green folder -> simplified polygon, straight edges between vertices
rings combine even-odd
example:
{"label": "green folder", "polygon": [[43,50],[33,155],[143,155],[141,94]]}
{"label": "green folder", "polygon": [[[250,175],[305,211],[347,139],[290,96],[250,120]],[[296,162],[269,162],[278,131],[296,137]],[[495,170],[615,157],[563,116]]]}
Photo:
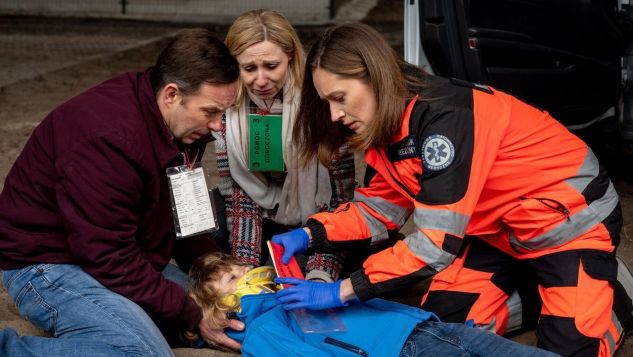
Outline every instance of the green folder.
{"label": "green folder", "polygon": [[282,115],[271,115],[249,114],[249,134],[250,138],[249,163],[249,169],[252,171],[284,171],[282,136]]}

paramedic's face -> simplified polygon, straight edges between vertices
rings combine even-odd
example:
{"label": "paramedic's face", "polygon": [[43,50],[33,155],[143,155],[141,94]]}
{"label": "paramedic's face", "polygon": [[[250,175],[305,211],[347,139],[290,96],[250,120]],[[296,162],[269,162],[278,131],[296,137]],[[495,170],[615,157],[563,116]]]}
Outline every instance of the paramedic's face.
{"label": "paramedic's face", "polygon": [[321,99],[328,103],[331,115],[331,120],[335,122],[339,121],[353,131],[358,134],[363,132],[374,118],[376,114],[376,102],[373,89],[366,82],[359,79],[344,77],[318,67],[313,73],[313,84]]}
{"label": "paramedic's face", "polygon": [[240,77],[250,92],[254,94],[263,100],[273,99],[282,90],[287,78],[290,58],[278,45],[268,41],[263,41],[249,47],[236,57],[240,67]]}
{"label": "paramedic's face", "polygon": [[194,142],[211,131],[219,131],[223,128],[222,120],[222,116],[226,109],[233,105],[235,99],[237,87],[237,82],[228,84],[213,84],[203,83],[198,92],[184,96],[176,88],[172,93],[166,93],[174,98],[168,98],[170,101],[166,108],[165,120],[173,136],[178,140],[185,144],[190,144]]}
{"label": "paramedic's face", "polygon": [[251,269],[247,266],[233,265],[230,271],[223,273],[218,281],[211,282],[212,288],[219,293],[220,296],[225,296],[234,293],[237,289],[237,281]]}

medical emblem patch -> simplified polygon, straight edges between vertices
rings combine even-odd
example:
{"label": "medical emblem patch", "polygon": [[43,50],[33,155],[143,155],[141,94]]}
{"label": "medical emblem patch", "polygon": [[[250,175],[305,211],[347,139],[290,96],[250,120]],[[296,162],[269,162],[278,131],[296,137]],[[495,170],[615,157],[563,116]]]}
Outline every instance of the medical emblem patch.
{"label": "medical emblem patch", "polygon": [[444,169],[452,163],[455,155],[455,149],[451,141],[445,136],[437,134],[433,134],[425,139],[422,146],[422,158],[423,166],[426,170],[433,171],[439,171]]}

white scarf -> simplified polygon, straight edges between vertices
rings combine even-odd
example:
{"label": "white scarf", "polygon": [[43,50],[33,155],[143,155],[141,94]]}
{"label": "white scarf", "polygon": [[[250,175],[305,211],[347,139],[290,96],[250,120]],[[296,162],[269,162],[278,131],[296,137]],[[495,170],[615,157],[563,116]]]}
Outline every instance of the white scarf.
{"label": "white scarf", "polygon": [[[282,113],[282,137],[284,162],[288,173],[282,185],[268,180],[262,173],[250,171],[248,167],[249,159],[249,137],[247,108],[248,100],[243,101],[240,106],[226,110],[226,142],[230,174],[239,186],[261,207],[268,210],[273,209],[278,203],[279,207],[273,219],[278,223],[288,225],[297,225],[305,223],[308,217],[325,207],[329,206],[332,194],[329,172],[316,158],[305,168],[299,169],[298,152],[296,146],[292,144],[292,132],[299,104],[299,90],[295,89],[290,91],[287,84],[283,90],[283,105],[280,100],[275,100],[270,113]],[[264,101],[248,92],[250,99],[260,108],[266,108]]]}

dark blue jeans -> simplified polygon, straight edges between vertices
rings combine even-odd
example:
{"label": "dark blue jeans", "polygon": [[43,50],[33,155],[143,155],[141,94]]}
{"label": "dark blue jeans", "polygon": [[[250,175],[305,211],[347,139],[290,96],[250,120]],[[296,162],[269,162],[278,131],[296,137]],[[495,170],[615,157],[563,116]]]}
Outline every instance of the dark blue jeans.
{"label": "dark blue jeans", "polygon": [[[19,269],[3,271],[3,282],[9,294],[22,316],[43,330],[54,333],[54,338],[35,336],[19,336],[10,328],[0,330],[0,356],[56,356],[69,357],[98,356],[102,357],[121,356],[174,356],[171,348],[153,321],[142,308],[130,300],[108,289],[76,265],[60,264],[38,264]],[[164,273],[164,277],[182,284],[186,283],[186,276],[174,266],[170,266]]]}
{"label": "dark blue jeans", "polygon": [[447,323],[432,321],[426,321],[419,324],[410,335],[403,348],[400,355],[402,357],[424,356],[441,357],[479,356],[483,357],[492,356],[532,357],[543,356],[557,356],[559,355],[531,346],[523,345],[482,329],[458,323]]}

